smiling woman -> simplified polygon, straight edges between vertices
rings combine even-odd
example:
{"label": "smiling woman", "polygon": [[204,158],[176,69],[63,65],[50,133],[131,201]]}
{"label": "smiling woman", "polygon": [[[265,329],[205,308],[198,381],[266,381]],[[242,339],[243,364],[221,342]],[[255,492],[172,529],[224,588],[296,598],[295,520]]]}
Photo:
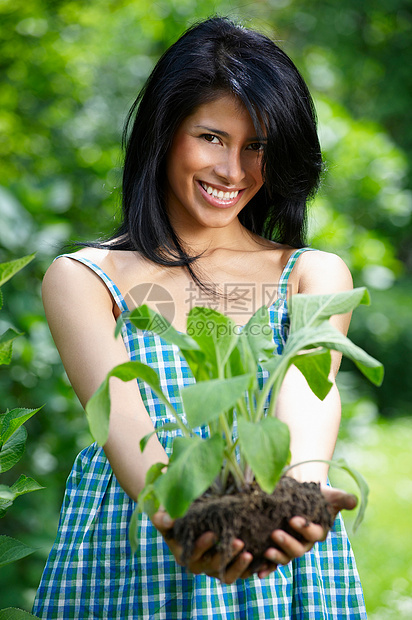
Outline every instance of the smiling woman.
{"label": "smiling woman", "polygon": [[167,208],[169,217],[174,229],[179,231],[180,238],[188,240],[199,227],[211,227],[230,226],[233,232],[242,226],[237,218],[241,211],[263,186],[262,167],[262,146],[254,136],[255,130],[251,117],[241,102],[230,94],[199,106],[194,112],[182,122],[175,134],[167,159]]}
{"label": "smiling woman", "polygon": [[[274,350],[281,354],[289,336],[288,298],[293,293],[334,293],[352,288],[350,272],[338,257],[303,247],[307,202],[318,186],[322,165],[313,104],[308,90],[293,62],[269,38],[220,17],[193,26],[162,56],[131,109],[124,132],[123,223],[106,242],[94,243],[53,262],[44,277],[43,296],[47,319],[68,376],[84,407],[113,367],[131,360],[150,365],[182,419],[186,417],[179,390],[195,381],[189,366],[172,345],[125,320],[121,338],[114,338],[116,319],[135,304],[138,291],[145,291],[147,305],[168,304],[175,329],[183,331],[192,305],[205,305],[221,311],[242,325],[265,303],[269,308]],[[201,534],[183,567],[182,546],[171,536],[173,522],[163,509],[152,516],[140,515],[137,526],[138,550],[133,554],[128,542],[128,529],[136,500],[155,464],[168,464],[173,438],[181,432],[173,427],[149,439],[142,454],[138,442],[168,420],[164,402],[144,383],[116,381],[110,384],[111,403],[109,435],[103,449],[94,443],[79,454],[69,477],[56,541],[49,556],[33,609],[39,618],[216,619],[365,619],[362,592],[351,549],[339,512],[354,505],[351,496],[327,486],[327,465],[318,461],[292,468],[290,475],[301,481],[318,482],[336,520],[330,532],[296,514],[285,528],[272,531],[273,545],[257,563],[240,538],[229,545],[229,562],[223,565],[213,532]],[[322,402],[313,394],[297,368],[291,366],[281,387],[276,416],[290,427],[292,463],[331,459],[339,427],[340,401],[334,380],[341,358],[333,356],[330,377],[333,387]],[[331,323],[345,334],[351,317],[346,314],[331,317]],[[208,438],[206,426],[198,432]],[[264,372],[256,376],[264,383]]]}

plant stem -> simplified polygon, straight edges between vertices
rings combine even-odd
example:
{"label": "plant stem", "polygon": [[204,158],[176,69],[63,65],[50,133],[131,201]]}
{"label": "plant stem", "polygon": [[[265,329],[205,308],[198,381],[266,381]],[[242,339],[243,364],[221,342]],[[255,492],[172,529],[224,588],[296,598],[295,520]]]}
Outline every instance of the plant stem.
{"label": "plant stem", "polygon": [[187,437],[191,437],[192,434],[189,428],[188,428],[180,417],[175,409],[169,401],[164,395],[162,391],[158,390],[157,389],[156,394],[162,402],[171,413],[183,434]]}

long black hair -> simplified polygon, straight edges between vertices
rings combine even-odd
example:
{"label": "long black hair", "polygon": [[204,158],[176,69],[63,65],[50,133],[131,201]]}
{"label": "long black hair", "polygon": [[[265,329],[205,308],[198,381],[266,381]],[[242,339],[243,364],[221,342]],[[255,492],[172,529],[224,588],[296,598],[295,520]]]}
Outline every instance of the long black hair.
{"label": "long black hair", "polygon": [[311,96],[303,79],[292,61],[277,45],[264,35],[236,24],[226,18],[214,17],[190,27],[161,57],[128,114],[123,135],[125,154],[122,200],[123,221],[111,240],[110,249],[136,250],[152,261],[165,265],[185,265],[194,277],[190,264],[196,258],[187,254],[169,220],[165,202],[166,179],[165,175],[166,157],[177,129],[183,120],[200,105],[213,100],[223,94],[232,94],[242,102],[250,114],[258,136],[266,136],[263,158],[264,185],[239,214],[239,220],[247,229],[263,237],[296,247],[304,246],[304,238],[307,202],[317,189],[322,169],[322,160],[316,128],[316,117]]}

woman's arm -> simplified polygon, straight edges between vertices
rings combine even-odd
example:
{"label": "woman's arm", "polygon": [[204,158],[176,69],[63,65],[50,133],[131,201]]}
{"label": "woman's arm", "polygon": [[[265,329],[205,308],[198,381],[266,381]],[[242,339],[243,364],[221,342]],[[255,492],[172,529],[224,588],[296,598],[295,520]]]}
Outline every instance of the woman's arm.
{"label": "woman's arm", "polygon": [[[115,320],[113,313],[113,301],[107,289],[96,274],[80,263],[68,258],[60,258],[51,265],[45,276],[43,284],[43,301],[50,329],[70,381],[82,405],[86,404],[111,369],[119,364],[130,360],[121,338],[114,339]],[[136,381],[124,382],[112,377],[110,383],[111,405],[109,435],[104,451],[121,486],[134,501],[143,487],[147,471],[154,462],[167,462],[168,458],[156,435],[151,438],[142,454],[139,447],[140,439],[153,430],[153,425],[142,401]],[[206,552],[215,544],[215,537],[212,532],[206,532],[196,542],[195,550],[188,564],[188,569],[195,573],[205,573],[211,576],[220,576],[220,557],[217,553],[211,559]],[[232,542],[232,557],[236,558],[223,578],[228,584],[243,576],[253,558],[250,553],[240,553],[245,544],[239,539]],[[183,548],[167,536],[173,522],[164,511],[160,510],[151,520],[164,537],[179,564]]]}
{"label": "woman's arm", "polygon": [[[282,386],[277,405],[276,415],[289,426],[291,437],[291,464],[314,459],[331,460],[333,453],[339,428],[341,413],[340,397],[334,380],[340,365],[341,355],[334,351],[332,355],[332,364],[330,376],[333,386],[327,397],[322,402],[314,395],[300,371],[295,367],[291,367]],[[351,274],[343,261],[335,255],[322,252],[306,252],[300,257],[290,278],[292,293],[319,294],[326,294],[353,289]],[[306,524],[306,520],[296,515],[290,522],[293,527],[302,534],[306,541],[302,543],[283,531],[277,530],[272,533],[272,538],[281,549],[269,549],[264,555],[276,564],[285,564],[295,557],[301,556],[311,548],[315,542],[324,540],[327,533],[317,524]],[[335,515],[342,509],[353,509],[356,505],[356,498],[340,490],[326,487],[328,465],[320,463],[310,463],[293,468],[289,474],[300,481],[312,481],[321,482],[323,492]],[[350,321],[350,314],[333,316],[329,321],[346,336]],[[271,571],[263,569],[259,572],[259,577],[266,577]]]}
{"label": "woman's arm", "polygon": [[[291,437],[292,464],[314,459],[331,460],[334,450],[341,417],[341,406],[339,394],[335,381],[342,355],[333,350],[330,376],[333,386],[327,397],[322,401],[316,397],[309,387],[304,377],[296,367],[291,367],[282,386],[277,405],[276,415],[289,426]],[[351,274],[343,261],[335,255],[317,251],[304,253],[296,263],[293,286],[298,293],[311,294],[328,294],[353,289]],[[301,481],[314,481],[326,484],[328,466],[321,463],[312,463],[293,468],[289,474]],[[350,321],[350,314],[332,316],[330,322],[346,336]]]}
{"label": "woman's arm", "polygon": [[[121,337],[114,339],[115,319],[113,313],[113,300],[108,290],[97,275],[84,265],[69,258],[62,257],[53,263],[48,270],[43,281],[43,300],[48,323],[70,381],[83,407],[113,367],[130,360]],[[135,500],[143,487],[147,470],[155,462],[167,462],[167,456],[156,436],[152,436],[143,454],[139,448],[139,440],[153,429],[153,425],[143,403],[136,381],[125,382],[113,377],[110,381],[111,405],[109,437],[104,449],[118,481],[127,494]]]}

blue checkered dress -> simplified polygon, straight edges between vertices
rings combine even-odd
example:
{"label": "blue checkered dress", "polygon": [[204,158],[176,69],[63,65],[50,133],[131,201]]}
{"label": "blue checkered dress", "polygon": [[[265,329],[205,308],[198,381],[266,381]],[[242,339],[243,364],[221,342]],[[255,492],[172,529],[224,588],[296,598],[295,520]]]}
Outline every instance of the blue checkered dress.
{"label": "blue checkered dress", "polygon": [[[316,544],[311,551],[261,580],[255,576],[228,586],[204,575],[194,575],[177,565],[162,538],[145,515],[141,515],[138,527],[139,549],[133,557],[128,542],[128,526],[135,504],[121,489],[101,448],[93,443],[78,455],[68,480],[56,540],[50,554],[35,601],[33,612],[41,618],[122,620],[127,619],[186,620],[190,619],[237,620],[287,619],[294,620],[334,620],[366,618],[362,592],[355,563],[341,518],[337,518],[334,527],[325,542]],[[187,366],[174,346],[167,345],[159,336],[137,330],[129,322],[123,327],[123,338],[131,360],[139,360],[152,366],[159,374],[162,386],[171,401],[183,415],[178,389],[194,381]],[[270,317],[278,350],[282,350],[288,327],[286,299],[288,277],[297,258],[303,250],[297,250],[291,257],[282,275],[278,289],[278,299],[270,308]],[[140,383],[141,395],[156,427],[168,420],[164,407],[146,385]],[[127,310],[124,299],[115,285],[99,267],[83,257],[70,255],[92,269],[105,283],[122,311]],[[169,454],[174,432],[161,432],[158,437]]]}

